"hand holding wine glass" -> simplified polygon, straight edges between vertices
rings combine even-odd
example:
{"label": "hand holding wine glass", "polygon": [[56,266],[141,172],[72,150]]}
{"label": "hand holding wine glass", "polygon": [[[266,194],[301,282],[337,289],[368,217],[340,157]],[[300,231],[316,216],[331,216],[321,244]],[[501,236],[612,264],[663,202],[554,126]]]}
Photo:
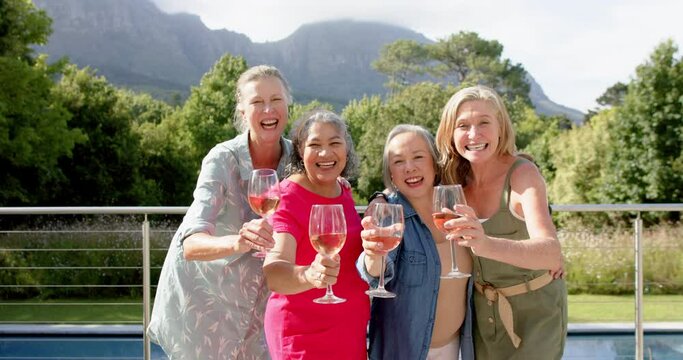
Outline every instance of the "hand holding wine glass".
{"label": "hand holding wine glass", "polygon": [[[248,193],[248,198],[249,204],[253,211],[267,221],[268,221],[279,205],[280,198],[279,183],[276,171],[272,169],[254,169],[252,173],[249,184]],[[266,251],[258,251],[252,254],[256,257],[262,258],[266,256]]]}
{"label": "hand holding wine glass", "polygon": [[[313,205],[311,209],[309,224],[309,235],[311,243],[315,250],[321,255],[328,257],[332,257],[338,254],[344,245],[346,238],[346,224],[343,207],[342,205],[335,204],[331,205]],[[333,292],[331,285],[327,285],[326,294],[322,297],[312,300],[320,304],[335,304],[344,302],[347,300],[337,297]]]}
{"label": "hand holding wine glass", "polygon": [[[376,243],[378,248],[384,251],[390,251],[396,248],[402,239],[404,226],[403,207],[399,204],[377,203],[369,209],[368,214],[371,218],[375,233],[369,240]],[[385,298],[393,298],[397,295],[386,290],[384,286],[384,275],[386,260],[386,255],[382,255],[381,262],[379,282],[377,289],[366,290],[366,294],[376,297]]]}
{"label": "hand holding wine glass", "polygon": [[[461,185],[457,184],[455,185],[443,185],[434,187],[432,215],[435,226],[444,234],[449,234],[444,225],[448,221],[460,217],[454,210],[456,204],[466,204],[464,193]],[[471,276],[471,274],[462,272],[458,269],[456,262],[456,245],[454,240],[450,240],[451,264],[451,271],[440,278],[465,278]]]}

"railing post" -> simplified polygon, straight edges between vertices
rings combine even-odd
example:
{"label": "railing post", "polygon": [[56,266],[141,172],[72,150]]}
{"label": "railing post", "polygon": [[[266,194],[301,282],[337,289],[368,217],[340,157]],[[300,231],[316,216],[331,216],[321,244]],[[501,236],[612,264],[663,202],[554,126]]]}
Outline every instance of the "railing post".
{"label": "railing post", "polygon": [[634,229],[635,237],[634,241],[635,251],[635,345],[636,343],[635,356],[635,360],[643,360],[644,356],[644,342],[643,319],[643,263],[642,230],[642,222],[641,213],[637,211],[637,216],[634,223]]}
{"label": "railing post", "polygon": [[146,331],[150,321],[150,294],[151,290],[150,279],[150,226],[146,213],[144,216],[144,221],[142,227],[142,233],[143,237],[142,242],[143,274],[143,340],[144,360],[151,360],[151,347],[150,340],[147,335]]}

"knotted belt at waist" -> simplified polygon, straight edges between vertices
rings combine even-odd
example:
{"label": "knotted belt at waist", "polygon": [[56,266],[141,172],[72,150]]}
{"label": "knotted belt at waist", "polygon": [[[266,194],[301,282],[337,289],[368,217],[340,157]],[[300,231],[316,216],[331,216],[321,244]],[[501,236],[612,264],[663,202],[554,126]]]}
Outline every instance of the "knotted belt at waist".
{"label": "knotted belt at waist", "polygon": [[477,291],[485,296],[490,301],[498,301],[498,308],[502,323],[515,348],[518,348],[522,339],[514,333],[512,308],[507,298],[514,296],[519,295],[542,288],[552,282],[553,278],[547,271],[545,274],[535,278],[530,281],[507,287],[501,288],[495,288],[488,284],[481,284],[477,282],[474,284]]}

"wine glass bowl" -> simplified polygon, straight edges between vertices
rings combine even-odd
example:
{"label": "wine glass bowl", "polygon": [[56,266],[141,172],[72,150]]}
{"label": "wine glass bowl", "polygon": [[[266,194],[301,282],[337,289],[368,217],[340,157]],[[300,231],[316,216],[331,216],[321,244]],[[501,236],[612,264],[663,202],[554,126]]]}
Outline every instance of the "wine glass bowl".
{"label": "wine glass bowl", "polygon": [[[435,225],[443,234],[449,234],[445,227],[445,222],[462,216],[454,212],[454,209],[457,204],[467,205],[462,185],[456,184],[454,185],[442,185],[434,187],[433,196],[432,218]],[[456,245],[454,241],[450,239],[451,265],[451,270],[446,274],[440,277],[444,279],[461,278],[466,278],[471,276],[471,274],[462,272],[458,269],[456,262]]]}
{"label": "wine glass bowl", "polygon": [[[252,210],[267,221],[276,210],[280,201],[279,181],[276,171],[272,169],[256,169],[252,171],[249,183],[248,194],[248,201]],[[262,251],[253,252],[253,257],[265,258],[266,252]]]}
{"label": "wine glass bowl", "polygon": [[[324,205],[317,204],[312,206],[310,215],[309,226],[309,236],[311,244],[318,253],[324,256],[331,257],[339,253],[343,247],[346,239],[346,224],[343,206],[338,204]],[[323,304],[335,304],[345,302],[347,299],[340,298],[335,295],[332,290],[332,286],[328,284],[325,295],[319,298],[312,300],[316,303]]]}
{"label": "wine glass bowl", "polygon": [[[370,241],[381,243],[381,249],[388,252],[395,249],[399,245],[403,235],[404,224],[403,209],[402,205],[398,204],[378,203],[371,207],[368,211],[367,215],[371,217],[373,225],[376,227],[377,236],[373,237]],[[370,296],[382,298],[393,298],[397,295],[386,290],[384,286],[384,275],[386,260],[386,256],[382,255],[378,287],[375,289],[371,289],[365,292]]]}
{"label": "wine glass bowl", "polygon": [[325,256],[331,257],[339,253],[345,242],[346,235],[339,233],[331,233],[329,234],[323,234],[319,235],[311,236],[311,243],[315,250],[319,253]]}
{"label": "wine glass bowl", "polygon": [[448,232],[445,228],[445,222],[454,219],[461,217],[460,215],[454,213],[442,212],[437,212],[432,214],[433,221],[435,225],[442,233],[447,234]]}

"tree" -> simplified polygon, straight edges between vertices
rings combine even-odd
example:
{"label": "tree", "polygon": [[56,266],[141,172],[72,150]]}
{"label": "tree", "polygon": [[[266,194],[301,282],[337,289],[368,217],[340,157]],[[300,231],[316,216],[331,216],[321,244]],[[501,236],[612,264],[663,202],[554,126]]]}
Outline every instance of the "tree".
{"label": "tree", "polygon": [[290,105],[289,109],[289,121],[286,128],[285,135],[288,134],[291,128],[292,124],[296,121],[307,112],[316,109],[324,109],[330,111],[334,111],[334,106],[331,104],[322,102],[317,100],[313,100],[306,104],[294,103]]}
{"label": "tree", "polygon": [[58,166],[58,158],[70,155],[74,145],[86,139],[78,129],[69,129],[70,114],[64,107],[54,101],[52,77],[62,65],[48,66],[44,57],[39,58],[33,66],[20,59],[0,56],[0,96],[0,166],[3,170],[3,174],[0,178],[0,205],[25,205],[41,203],[45,197],[49,195],[47,183],[64,177]]}
{"label": "tree", "polygon": [[495,89],[502,95],[511,100],[519,97],[528,101],[528,95],[530,86],[525,80],[526,72],[520,64],[513,64],[507,59],[501,59],[503,47],[497,40],[486,40],[479,37],[476,33],[462,31],[445,39],[441,39],[433,44],[427,45],[432,58],[439,63],[430,70],[434,75],[444,77],[454,76],[458,84],[467,82],[486,85]]}
{"label": "tree", "polygon": [[607,109],[596,114],[590,122],[557,135],[550,144],[551,157],[556,168],[556,174],[552,182],[549,182],[548,192],[551,202],[567,204],[599,203],[605,199],[602,194],[604,178],[606,169],[605,162],[609,149],[608,145],[612,141],[610,128],[614,127],[617,121],[616,114],[616,109]]}
{"label": "tree", "polygon": [[556,140],[559,135],[571,126],[571,121],[562,116],[550,116],[538,115],[530,105],[519,98],[514,101],[506,101],[506,105],[515,130],[515,137],[517,149],[521,152],[532,156],[547,182],[552,182],[556,172],[556,168],[551,152],[550,147]]}
{"label": "tree", "polygon": [[593,117],[599,114],[600,110],[603,109],[621,106],[623,102],[628,90],[628,86],[621,82],[617,82],[606,90],[601,96],[596,99],[596,102],[600,105],[596,109],[589,110],[585,118],[585,122],[590,122]]}
{"label": "tree", "polygon": [[527,102],[531,101],[528,96],[530,86],[526,80],[526,72],[521,64],[514,64],[508,59],[502,59],[503,46],[498,41],[481,39],[476,33],[463,31],[431,44],[422,44],[412,41],[400,40],[386,46],[382,50],[379,58],[373,65],[375,69],[389,76],[388,86],[393,89],[408,85],[411,79],[418,79],[417,75],[430,74],[438,81],[461,85],[466,83],[471,84],[482,84],[492,87],[509,100],[520,98]]}
{"label": "tree", "polygon": [[388,89],[396,90],[411,83],[411,79],[418,75],[422,75],[426,72],[427,63],[430,59],[427,48],[421,44],[413,40],[407,40],[401,39],[385,46],[381,50],[380,57],[372,63],[372,67],[376,70],[387,75],[389,78],[387,85]]}
{"label": "tree", "polygon": [[605,200],[609,202],[650,203],[680,202],[683,197],[683,63],[680,58],[675,57],[678,49],[671,39],[657,46],[647,62],[637,67],[635,79],[630,83],[622,106],[617,109],[617,121],[612,131],[613,143],[606,162],[608,172],[604,190]]}
{"label": "tree", "polygon": [[51,19],[46,15],[45,11],[37,9],[30,0],[2,0],[0,3],[0,56],[17,59],[30,63],[33,61],[32,55],[33,51],[31,45],[42,45],[46,43],[51,32]]}
{"label": "tree", "polygon": [[[388,97],[384,104],[377,109],[377,102],[370,99],[363,104],[368,108],[362,112],[369,114],[377,114],[375,119],[367,118],[363,133],[357,146],[359,158],[361,163],[357,191],[361,198],[365,198],[373,192],[385,188],[382,179],[382,158],[384,143],[389,132],[395,125],[404,123],[420,125],[434,133],[438,126],[442,110],[448,99],[456,90],[452,87],[444,87],[438,84],[424,82],[406,87]],[[344,113],[350,113],[358,109],[348,108]]]}
{"label": "tree", "polygon": [[179,112],[174,112],[165,116],[158,125],[153,122],[146,122],[133,128],[140,138],[141,159],[140,172],[147,195],[140,205],[186,206],[191,203],[197,175],[197,164],[193,162],[190,153],[178,140],[177,135],[180,130]]}
{"label": "tree", "polygon": [[347,122],[354,144],[359,145],[368,124],[378,120],[381,109],[383,104],[380,96],[375,95],[373,96],[365,96],[360,100],[351,100],[347,106],[343,110],[341,115]]}
{"label": "tree", "polygon": [[186,205],[190,203],[196,179],[196,167],[193,163],[189,153],[177,136],[179,113],[164,102],[154,99],[149,94],[137,94],[127,90],[117,90],[117,106],[131,121],[131,131],[140,139],[139,146],[140,156],[138,165],[140,178],[135,192],[141,194],[138,205]]}
{"label": "tree", "polygon": [[41,203],[50,190],[46,184],[64,177],[57,165],[57,159],[63,156],[69,156],[75,144],[84,140],[84,136],[77,130],[68,129],[70,115],[64,107],[54,101],[52,78],[61,71],[64,61],[60,61],[52,65],[48,65],[45,56],[33,59],[31,45],[45,43],[49,35],[51,21],[44,12],[35,8],[31,1],[23,0],[2,0],[0,4],[0,85],[0,166],[3,170],[0,179],[0,205],[25,205]]}
{"label": "tree", "polygon": [[52,185],[53,195],[49,202],[54,205],[96,205],[101,206],[124,205],[138,205],[146,195],[146,189],[140,185],[141,179],[139,172],[140,157],[139,136],[131,131],[132,121],[130,113],[121,102],[116,88],[109,84],[103,77],[99,77],[89,68],[79,69],[74,65],[68,65],[55,90],[57,102],[66,108],[72,115],[70,126],[81,130],[87,137],[86,141],[76,145],[70,158],[60,157],[59,165],[67,178]]}
{"label": "tree", "polygon": [[627,85],[621,82],[617,82],[606,90],[596,101],[600,105],[606,107],[620,106],[623,102],[628,90]]}
{"label": "tree", "polygon": [[181,136],[188,142],[188,148],[191,153],[193,161],[198,169],[202,159],[210,149],[218,143],[232,138],[238,133],[234,125],[236,102],[235,96],[236,84],[239,77],[247,68],[246,61],[242,58],[226,54],[219,59],[210,70],[202,78],[199,86],[192,88],[190,96],[183,107],[181,119],[183,123]]}

